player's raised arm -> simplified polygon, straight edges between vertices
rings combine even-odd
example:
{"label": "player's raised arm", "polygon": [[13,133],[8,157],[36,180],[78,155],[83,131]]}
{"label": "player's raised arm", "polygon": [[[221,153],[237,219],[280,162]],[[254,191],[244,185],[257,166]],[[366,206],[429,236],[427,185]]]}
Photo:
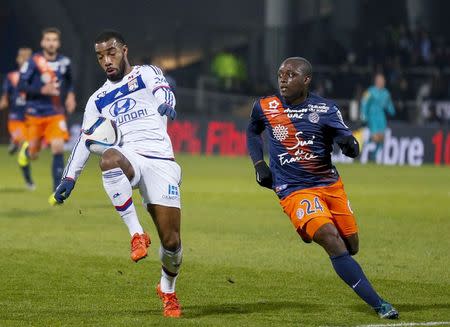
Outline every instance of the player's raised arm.
{"label": "player's raised arm", "polygon": [[[83,143],[80,135],[73,149],[63,173],[62,179],[55,191],[54,199],[61,204],[69,197],[75,185],[75,183],[85,166],[90,154],[89,151]],[[100,116],[92,97],[91,96],[86,106],[83,121],[83,127],[85,122]]]}
{"label": "player's raised arm", "polygon": [[167,116],[173,120],[176,118],[176,113],[175,108],[176,102],[175,97],[172,91],[170,86],[164,76],[162,70],[155,66],[152,65],[148,66],[142,66],[145,70],[144,76],[147,84],[153,95],[156,99],[159,104],[158,111],[162,116]]}
{"label": "player's raised arm", "polygon": [[249,123],[247,129],[247,146],[249,154],[255,167],[256,179],[259,185],[267,188],[272,189],[273,180],[272,179],[272,174],[267,164],[264,160],[262,133],[265,129],[262,110],[258,102],[255,102],[252,111]]}
{"label": "player's raised arm", "polygon": [[335,104],[330,110],[327,116],[327,126],[333,130],[334,140],[339,146],[341,149],[343,154],[347,156],[352,158],[356,158],[359,154],[359,144],[348,127],[344,122],[342,115]]}

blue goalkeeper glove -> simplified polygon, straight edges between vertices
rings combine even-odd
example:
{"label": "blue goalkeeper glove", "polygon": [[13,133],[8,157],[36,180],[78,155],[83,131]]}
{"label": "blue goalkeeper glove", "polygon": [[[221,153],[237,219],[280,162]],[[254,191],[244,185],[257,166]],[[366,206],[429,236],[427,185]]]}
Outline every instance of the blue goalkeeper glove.
{"label": "blue goalkeeper glove", "polygon": [[157,109],[160,115],[162,116],[166,115],[167,116],[172,120],[174,120],[175,119],[177,114],[176,113],[175,109],[173,108],[169,105],[165,103],[162,103]]}
{"label": "blue goalkeeper glove", "polygon": [[71,178],[67,177],[63,179],[62,179],[55,191],[54,197],[56,201],[60,204],[62,204],[70,195],[75,185],[75,180]]}

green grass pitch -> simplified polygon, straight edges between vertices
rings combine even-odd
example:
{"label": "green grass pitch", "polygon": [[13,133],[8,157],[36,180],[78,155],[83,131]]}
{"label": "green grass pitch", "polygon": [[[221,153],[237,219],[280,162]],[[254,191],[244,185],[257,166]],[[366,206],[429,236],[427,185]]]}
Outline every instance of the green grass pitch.
{"label": "green grass pitch", "polygon": [[[38,189],[33,192],[25,191],[13,157],[7,156],[5,147],[0,147],[0,326],[294,326],[349,326],[390,323],[381,320],[336,276],[324,251],[316,245],[302,243],[282,211],[274,194],[257,186],[249,160],[245,158],[227,158],[179,155],[177,159],[183,169],[182,200],[182,238],[184,246],[184,261],[177,285],[177,292],[184,309],[184,317],[178,321],[162,318],[160,301],[154,293],[160,272],[158,256],[159,241],[152,222],[142,206],[137,192],[134,196],[141,222],[152,238],[149,256],[137,264],[129,259],[129,236],[125,227],[103,190],[96,157],[92,157],[65,206],[51,207],[46,203],[50,190],[50,155],[46,153],[32,166]],[[379,293],[400,309],[401,323],[410,322],[450,321],[450,169],[443,167],[383,167],[371,165],[340,165],[339,169],[360,227],[360,252],[356,257]]]}

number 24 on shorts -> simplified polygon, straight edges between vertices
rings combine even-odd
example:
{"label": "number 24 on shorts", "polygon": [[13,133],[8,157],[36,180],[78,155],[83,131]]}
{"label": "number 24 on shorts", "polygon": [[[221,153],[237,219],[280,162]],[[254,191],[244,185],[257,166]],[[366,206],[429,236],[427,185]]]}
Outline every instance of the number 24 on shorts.
{"label": "number 24 on shorts", "polygon": [[305,209],[306,211],[306,215],[309,215],[317,213],[319,211],[323,212],[324,210],[321,204],[320,203],[319,199],[316,195],[313,200],[313,204],[309,199],[304,199],[300,201],[300,205],[301,207],[297,209],[297,212],[296,212],[298,219],[302,219],[303,218],[305,214]]}

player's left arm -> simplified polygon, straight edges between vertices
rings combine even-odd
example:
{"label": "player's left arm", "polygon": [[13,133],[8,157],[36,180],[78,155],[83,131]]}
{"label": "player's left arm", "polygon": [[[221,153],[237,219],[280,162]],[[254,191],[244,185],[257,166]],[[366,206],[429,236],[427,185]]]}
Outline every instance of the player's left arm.
{"label": "player's left arm", "polygon": [[389,91],[385,91],[387,92],[387,102],[386,109],[387,113],[391,116],[394,116],[396,112],[393,103],[392,98]]}
{"label": "player's left arm", "polygon": [[335,105],[330,108],[326,118],[326,125],[332,130],[334,142],[336,142],[341,149],[343,154],[347,156],[352,158],[356,158],[359,154],[359,144],[355,137],[353,136],[351,131],[345,123],[343,119],[342,115],[338,107]]}
{"label": "player's left arm", "polygon": [[77,103],[76,104],[76,99],[73,82],[72,67],[71,62],[69,62],[67,66],[66,71],[64,77],[66,81],[67,89],[67,94],[65,102],[65,106],[68,113],[71,114],[75,111]]}
{"label": "player's left arm", "polygon": [[263,119],[263,115],[261,107],[258,101],[253,106],[251,115],[249,123],[246,131],[247,141],[247,148],[255,169],[257,183],[262,186],[267,188],[272,189],[273,180],[271,171],[264,159],[263,145],[262,134],[265,129],[265,125]]}
{"label": "player's left arm", "polygon": [[3,82],[2,87],[2,94],[0,100],[0,110],[3,110],[9,107],[9,101],[10,83],[8,77],[6,77]]}
{"label": "player's left arm", "polygon": [[159,104],[158,111],[161,116],[167,116],[173,121],[176,117],[176,113],[175,109],[176,101],[175,97],[169,84],[165,78],[162,71],[158,67],[150,65],[151,66],[144,66],[146,70],[145,73],[146,80],[148,87]]}

